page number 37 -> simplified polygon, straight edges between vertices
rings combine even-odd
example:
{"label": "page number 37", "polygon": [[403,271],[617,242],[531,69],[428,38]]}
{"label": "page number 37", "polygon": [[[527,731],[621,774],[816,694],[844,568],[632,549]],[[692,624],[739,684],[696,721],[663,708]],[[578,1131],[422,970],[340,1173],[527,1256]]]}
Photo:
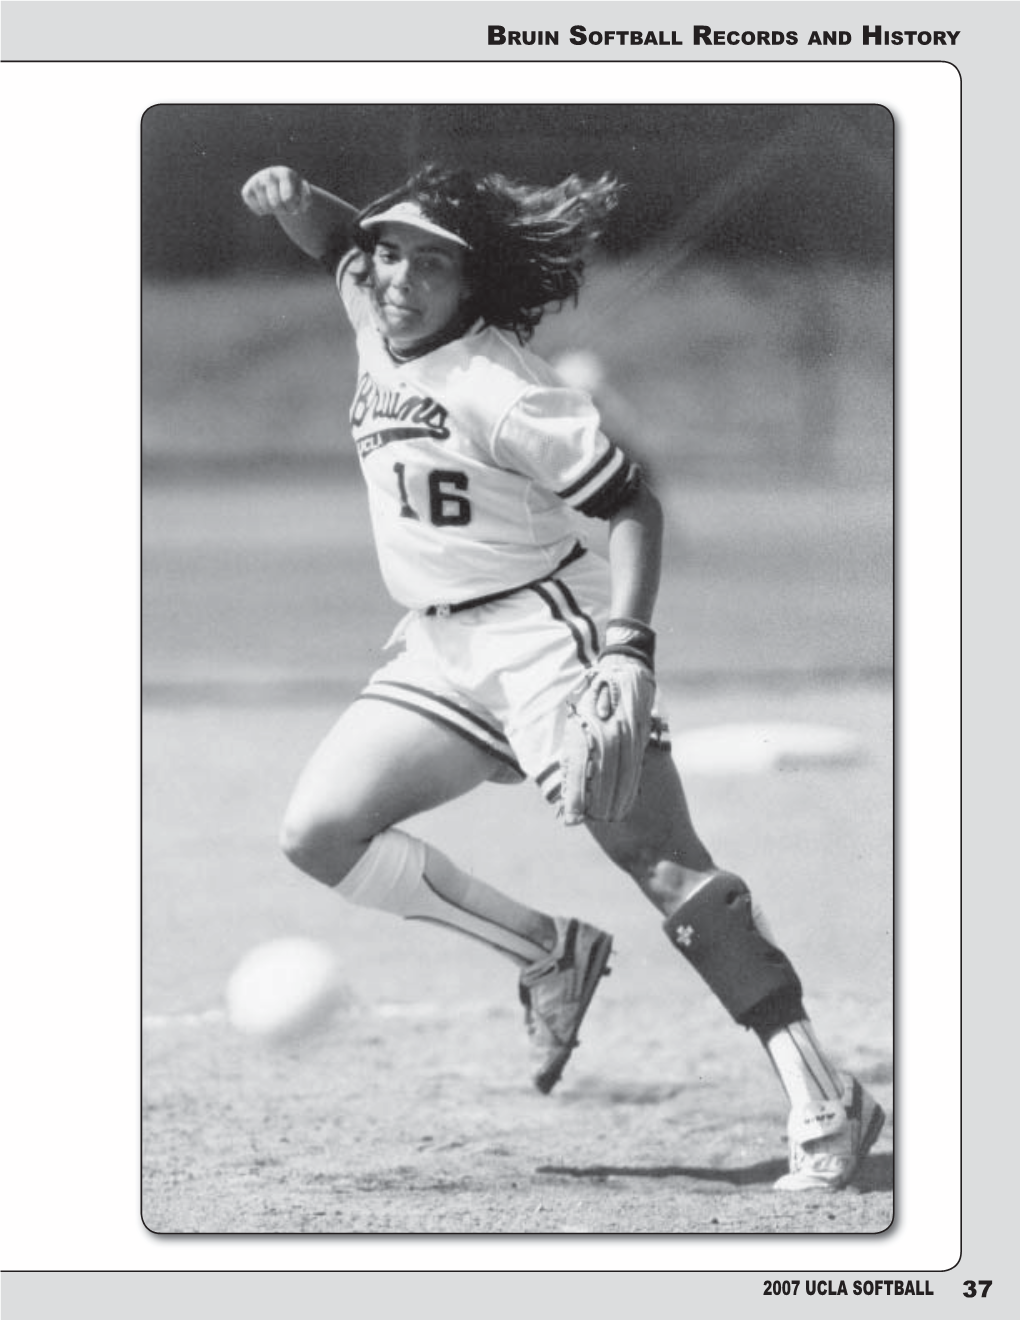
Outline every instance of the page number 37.
{"label": "page number 37", "polygon": [[992,1285],[992,1280],[965,1280],[963,1295],[968,1298],[978,1296],[983,1298],[987,1296],[989,1290]]}

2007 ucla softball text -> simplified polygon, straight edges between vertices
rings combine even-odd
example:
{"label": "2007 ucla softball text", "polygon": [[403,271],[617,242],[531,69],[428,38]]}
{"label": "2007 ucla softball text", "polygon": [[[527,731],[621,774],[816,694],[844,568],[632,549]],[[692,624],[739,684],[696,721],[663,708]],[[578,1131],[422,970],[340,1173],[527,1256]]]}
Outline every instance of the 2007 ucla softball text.
{"label": "2007 ucla softball text", "polygon": [[930,1280],[906,1279],[855,1279],[848,1285],[847,1279],[765,1279],[763,1283],[763,1296],[784,1297],[799,1295],[803,1285],[803,1295],[836,1296],[863,1295],[868,1296],[935,1296]]}

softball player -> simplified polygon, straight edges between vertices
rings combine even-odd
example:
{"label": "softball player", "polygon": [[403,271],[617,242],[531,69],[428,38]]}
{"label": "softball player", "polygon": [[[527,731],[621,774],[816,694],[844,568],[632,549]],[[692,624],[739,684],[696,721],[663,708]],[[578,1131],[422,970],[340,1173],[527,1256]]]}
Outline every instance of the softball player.
{"label": "softball player", "polygon": [[[547,189],[430,167],[361,212],[283,166],[272,166],[249,178],[241,193],[252,213],[274,216],[294,243],[329,268],[356,336],[360,372],[350,416],[382,574],[390,594],[408,611],[389,645],[394,652],[328,734],[301,775],[283,824],[282,848],[297,866],[353,903],[452,928],[486,943],[516,963],[537,1088],[548,1093],[560,1078],[610,954],[612,937],[589,923],[532,909],[462,870],[439,850],[399,828],[407,818],[463,795],[483,781],[532,781],[569,824],[582,820],[608,856],[633,878],[663,917],[666,934],[739,1023],[757,1032],[789,1097],[791,1168],[776,1187],[792,1191],[843,1187],[881,1130],[883,1111],[854,1078],[837,1071],[825,1056],[805,1015],[796,971],[771,938],[743,880],[717,868],[694,828],[654,699],[652,615],[659,585],[662,521],[660,505],[627,454],[603,433],[590,397],[566,386],[525,345],[546,310],[578,295],[583,252],[615,204],[615,182],[570,177]],[[568,764],[563,747],[585,682],[595,692],[586,739],[615,738],[618,758],[597,766]],[[627,776],[634,782],[604,814],[585,807],[588,778]],[[578,514],[608,522],[607,559],[587,548]]]}

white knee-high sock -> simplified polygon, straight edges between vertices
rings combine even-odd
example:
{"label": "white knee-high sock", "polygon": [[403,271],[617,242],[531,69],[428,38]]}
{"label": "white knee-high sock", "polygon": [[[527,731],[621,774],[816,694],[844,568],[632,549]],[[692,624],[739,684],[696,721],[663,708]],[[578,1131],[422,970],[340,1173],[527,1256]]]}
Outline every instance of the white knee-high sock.
{"label": "white knee-high sock", "polygon": [[843,1089],[841,1077],[821,1049],[808,1019],[804,1018],[778,1029],[763,1042],[792,1106],[798,1108],[824,1100],[838,1100],[842,1095]]}
{"label": "white knee-high sock", "polygon": [[406,919],[432,921],[478,939],[524,966],[541,958],[552,948],[556,933],[551,917],[522,905],[460,869],[438,849],[399,830],[390,828],[375,837],[361,858],[335,889],[339,894],[354,904],[399,915]]}
{"label": "white knee-high sock", "polygon": [[[809,1021],[806,1017],[779,1028],[764,1039],[763,1043],[792,1107],[799,1108],[824,1100],[838,1100],[842,1094],[842,1080],[820,1046]],[[763,937],[776,947],[780,947],[762,910],[756,902],[751,902],[754,923]]]}

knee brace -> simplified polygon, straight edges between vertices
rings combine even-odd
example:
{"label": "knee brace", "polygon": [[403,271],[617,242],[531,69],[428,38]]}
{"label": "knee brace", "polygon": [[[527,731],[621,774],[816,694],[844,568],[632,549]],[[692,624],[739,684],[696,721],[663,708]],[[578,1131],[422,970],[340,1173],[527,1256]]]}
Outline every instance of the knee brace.
{"label": "knee brace", "polygon": [[668,938],[697,971],[737,1023],[758,1030],[780,1027],[803,1017],[801,983],[787,957],[761,933],[754,920],[750,891],[742,879],[729,873],[719,872],[694,892],[663,924]]}

